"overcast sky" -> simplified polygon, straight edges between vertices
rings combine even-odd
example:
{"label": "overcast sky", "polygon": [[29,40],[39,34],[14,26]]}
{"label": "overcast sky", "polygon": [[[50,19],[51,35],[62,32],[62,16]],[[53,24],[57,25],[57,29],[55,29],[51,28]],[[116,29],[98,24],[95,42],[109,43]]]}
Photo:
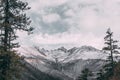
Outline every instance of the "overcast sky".
{"label": "overcast sky", "polygon": [[104,41],[103,41],[105,34],[106,30],[110,27],[114,33],[115,39],[116,39],[120,40],[120,0],[25,0],[29,2],[29,6],[32,8],[27,13],[31,18],[32,21],[31,26],[33,26],[35,29],[33,34],[29,36],[25,35],[24,32],[20,33],[19,32],[20,36],[19,40],[23,42],[20,43],[24,46],[31,46],[36,45],[41,47],[50,48],[54,48],[62,46],[69,47],[79,46],[86,45],[92,46],[100,49],[103,47]]}

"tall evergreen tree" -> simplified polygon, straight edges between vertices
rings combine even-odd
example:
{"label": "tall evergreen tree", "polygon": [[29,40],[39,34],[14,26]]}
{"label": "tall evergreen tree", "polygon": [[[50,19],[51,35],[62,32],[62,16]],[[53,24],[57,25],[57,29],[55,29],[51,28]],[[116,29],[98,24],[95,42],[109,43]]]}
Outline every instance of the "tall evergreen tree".
{"label": "tall evergreen tree", "polygon": [[114,67],[115,63],[114,56],[115,53],[118,53],[119,46],[117,45],[118,41],[113,39],[113,32],[111,32],[110,28],[109,28],[106,33],[107,34],[104,39],[105,41],[106,47],[103,48],[103,50],[105,50],[108,54],[109,52],[109,55],[106,61],[106,65],[104,67],[105,72],[104,70],[105,80],[109,80],[107,79],[112,76],[113,74],[114,76]]}
{"label": "tall evergreen tree", "polygon": [[29,17],[27,17],[25,11],[30,9],[30,7],[28,7],[28,3],[27,2],[23,2],[19,0],[0,0],[0,51],[2,51],[1,53],[5,53],[1,55],[0,53],[0,58],[1,63],[2,63],[4,64],[0,65],[0,74],[1,72],[0,77],[1,75],[3,76],[1,80],[7,80],[6,77],[8,73],[6,72],[10,71],[12,63],[13,64],[15,63],[11,60],[16,56],[11,56],[12,52],[11,52],[13,48],[20,46],[17,44],[19,43],[15,43],[13,42],[18,36],[16,34],[17,31],[21,30],[30,32],[34,29],[33,28],[29,26],[30,22],[31,22]]}
{"label": "tall evergreen tree", "polygon": [[34,28],[28,27],[30,23],[31,22],[29,17],[26,16],[25,11],[30,9],[30,7],[28,7],[28,3],[27,2],[23,2],[19,0],[1,0],[0,5],[0,14],[1,12],[0,19],[0,26],[1,34],[0,36],[1,40],[1,44],[0,46],[6,51],[15,47],[18,47],[18,43],[13,43],[13,39],[14,40],[17,38],[16,31],[20,30],[29,31],[30,31]]}

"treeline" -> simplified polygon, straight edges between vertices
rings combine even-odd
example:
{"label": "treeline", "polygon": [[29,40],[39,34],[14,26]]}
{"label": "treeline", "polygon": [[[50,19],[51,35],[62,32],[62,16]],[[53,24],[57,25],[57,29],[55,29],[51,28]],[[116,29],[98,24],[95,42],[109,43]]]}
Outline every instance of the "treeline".
{"label": "treeline", "polygon": [[[110,28],[109,28],[106,33],[106,36],[104,37],[105,43],[105,47],[103,47],[103,51],[107,52],[105,53],[108,54],[106,61],[105,59],[105,64],[101,70],[94,76],[94,79],[92,76],[95,74],[93,73],[87,68],[86,68],[82,71],[80,76],[77,76],[79,77],[75,80],[118,80],[120,79],[120,58],[119,53],[120,55],[119,51],[120,47],[118,45],[118,40],[114,40],[113,35],[113,33]],[[92,79],[90,78],[92,77]]]}
{"label": "treeline", "polygon": [[27,2],[23,2],[19,0],[0,0],[0,80],[19,80],[20,76],[21,78],[21,73],[23,70],[23,65],[21,63],[22,57],[19,56],[17,52],[12,49],[15,48],[19,47],[19,44],[14,42],[18,37],[16,34],[17,31],[21,30],[25,31],[30,32],[34,29],[30,27],[29,26],[30,22],[29,17],[26,16],[25,11],[30,9],[30,7],[28,7],[28,3]]}

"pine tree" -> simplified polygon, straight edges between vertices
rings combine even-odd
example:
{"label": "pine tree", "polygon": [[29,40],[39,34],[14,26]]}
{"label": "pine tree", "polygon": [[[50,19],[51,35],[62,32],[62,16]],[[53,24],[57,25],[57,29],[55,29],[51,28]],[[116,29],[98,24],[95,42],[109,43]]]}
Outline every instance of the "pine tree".
{"label": "pine tree", "polygon": [[105,80],[109,80],[107,79],[112,76],[113,74],[114,76],[114,67],[116,62],[115,62],[114,58],[114,54],[119,52],[117,51],[119,48],[118,44],[117,46],[118,41],[113,39],[113,32],[111,32],[110,28],[109,28],[106,33],[107,34],[104,39],[105,39],[105,43],[107,46],[102,49],[109,53],[109,55],[106,61],[106,65],[104,67],[104,72]]}
{"label": "pine tree", "polygon": [[95,79],[100,80],[105,80],[104,77],[104,73],[102,69],[97,73],[97,78]]}
{"label": "pine tree", "polygon": [[[0,51],[2,51],[0,55],[0,60],[2,65],[0,65],[0,76],[2,76],[2,79],[0,79],[1,80],[7,80],[6,77],[8,73],[8,71],[12,70],[11,69],[11,65],[14,64],[15,64],[13,60],[12,59],[16,57],[14,56],[15,54],[11,56],[12,52],[12,49],[20,46],[18,45],[20,44],[12,42],[17,39],[15,38],[19,37],[16,34],[17,31],[21,30],[29,32],[30,32],[34,29],[31,27],[29,27],[30,22],[31,22],[29,17],[26,16],[25,11],[30,9],[30,7],[28,7],[28,3],[27,2],[23,2],[19,0],[0,0]],[[14,80],[13,78],[12,80]]]}
{"label": "pine tree", "polygon": [[[25,66],[20,62],[22,61],[22,57],[21,57],[16,53],[18,52],[12,51],[5,52],[4,50],[0,50],[0,80],[19,80],[19,79],[21,76],[22,71],[24,70],[23,66]],[[5,63],[9,64],[11,65],[6,66]],[[9,56],[5,56],[8,55],[9,54]],[[7,60],[8,59],[10,60]],[[5,61],[2,61],[3,60]],[[11,62],[8,62],[9,61]],[[6,72],[3,72],[4,71]]]}
{"label": "pine tree", "polygon": [[91,71],[87,68],[86,68],[82,70],[81,74],[78,78],[77,80],[88,80],[88,76],[89,77],[93,75]]}
{"label": "pine tree", "polygon": [[29,17],[26,16],[25,11],[30,9],[30,7],[28,7],[28,3],[27,2],[23,2],[19,0],[1,0],[0,5],[0,14],[1,12],[0,19],[0,24],[1,36],[0,34],[1,42],[1,47],[6,51],[15,47],[18,47],[18,43],[13,43],[13,42],[18,36],[16,35],[16,31],[20,30],[29,31],[33,30],[33,28],[29,27],[28,27],[30,23],[31,22]]}

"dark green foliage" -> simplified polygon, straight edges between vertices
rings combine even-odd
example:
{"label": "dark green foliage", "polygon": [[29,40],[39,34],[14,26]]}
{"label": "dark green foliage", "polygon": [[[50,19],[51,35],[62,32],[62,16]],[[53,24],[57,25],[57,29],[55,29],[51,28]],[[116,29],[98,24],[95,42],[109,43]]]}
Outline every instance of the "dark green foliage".
{"label": "dark green foliage", "polygon": [[77,80],[88,80],[88,76],[89,77],[93,75],[91,71],[87,68],[83,69],[85,70],[82,70],[81,74],[78,78]]}
{"label": "dark green foliage", "polygon": [[0,50],[0,77],[1,75],[0,80],[15,80],[19,78],[21,74],[20,74],[22,70],[23,72],[23,66],[22,68],[23,65],[21,63],[22,58],[18,55],[17,54],[15,51],[8,51],[6,52],[2,50]]}
{"label": "dark green foliage", "polygon": [[113,39],[113,31],[112,33],[110,29],[108,29],[106,33],[107,33],[107,34],[104,39],[105,39],[105,43],[107,46],[102,49],[105,50],[109,53],[108,59],[106,61],[107,64],[104,66],[105,74],[106,79],[107,78],[113,75],[114,75],[114,70],[113,72],[115,63],[114,56],[113,54],[119,51],[116,50],[119,49],[118,44],[117,46],[118,41]]}
{"label": "dark green foliage", "polygon": [[0,5],[0,13],[1,11],[0,20],[0,26],[1,34],[0,32],[1,45],[0,43],[1,48],[2,48],[6,51],[15,47],[18,47],[19,46],[18,43],[13,43],[13,39],[14,41],[18,36],[16,35],[16,31],[20,30],[27,31],[29,32],[33,30],[33,28],[29,27],[28,27],[31,21],[30,21],[29,17],[26,16],[25,11],[31,8],[26,6],[28,6],[28,3],[27,2],[23,2],[19,0],[1,0]]}
{"label": "dark green foliage", "polygon": [[18,37],[16,34],[16,32],[20,30],[27,31],[29,32],[33,30],[33,28],[29,27],[28,27],[31,21],[30,22],[29,17],[26,16],[25,11],[31,8],[26,6],[28,6],[28,3],[27,2],[23,2],[19,0],[0,0],[0,52],[1,50],[0,57],[0,78],[1,78],[0,80],[16,80],[16,76],[18,79],[19,75],[18,77],[19,72],[20,62],[19,64],[20,59],[18,55],[16,55],[17,53],[12,51],[13,48],[19,47],[18,43],[14,43],[13,41]]}
{"label": "dark green foliage", "polygon": [[105,50],[108,54],[109,55],[106,60],[106,64],[103,66],[102,73],[100,70],[100,73],[98,75],[98,80],[102,79],[103,80],[107,80],[112,76],[114,75],[114,70],[116,62],[114,59],[115,59],[115,58],[114,54],[118,54],[119,52],[118,53],[119,46],[117,45],[118,41],[113,39],[113,32],[111,32],[110,28],[109,28],[106,33],[106,35],[104,39],[105,41],[106,47],[103,48],[103,50]]}
{"label": "dark green foliage", "polygon": [[113,74],[112,78],[108,79],[111,80],[120,80],[120,62],[117,62],[114,69],[114,76]]}

